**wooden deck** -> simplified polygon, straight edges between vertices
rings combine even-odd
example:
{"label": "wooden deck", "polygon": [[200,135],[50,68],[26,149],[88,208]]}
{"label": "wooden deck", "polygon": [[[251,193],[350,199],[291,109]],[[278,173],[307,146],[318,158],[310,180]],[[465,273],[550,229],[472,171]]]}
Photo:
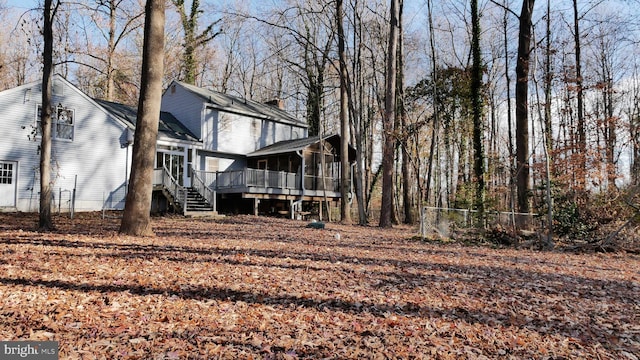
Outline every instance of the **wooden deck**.
{"label": "wooden deck", "polygon": [[333,199],[340,198],[337,179],[326,177],[325,182],[327,186],[326,192],[323,188],[322,178],[305,176],[305,185],[303,189],[300,175],[295,173],[257,169],[243,169],[220,172],[211,172],[197,171],[199,178],[210,188],[219,194],[242,194],[243,198],[294,200],[300,199],[314,201],[325,197]]}

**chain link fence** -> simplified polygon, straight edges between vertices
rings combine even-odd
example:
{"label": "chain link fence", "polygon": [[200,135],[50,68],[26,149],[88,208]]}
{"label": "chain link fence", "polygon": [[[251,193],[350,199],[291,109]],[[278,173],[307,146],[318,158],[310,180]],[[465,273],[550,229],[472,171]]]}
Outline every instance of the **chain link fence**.
{"label": "chain link fence", "polygon": [[543,225],[542,220],[537,214],[533,213],[502,212],[496,211],[485,211],[483,222],[479,222],[477,210],[451,208],[429,207],[422,207],[422,223],[423,228],[421,232],[434,231],[447,238],[456,229],[466,229],[489,228],[500,227],[521,230],[529,230],[540,229]]}

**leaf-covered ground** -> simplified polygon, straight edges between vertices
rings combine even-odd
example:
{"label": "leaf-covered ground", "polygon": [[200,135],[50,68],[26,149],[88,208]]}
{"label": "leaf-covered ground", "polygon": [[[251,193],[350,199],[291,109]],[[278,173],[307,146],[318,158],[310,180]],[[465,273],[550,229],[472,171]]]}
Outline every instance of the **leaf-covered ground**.
{"label": "leaf-covered ground", "polygon": [[35,233],[36,215],[0,214],[0,340],[58,340],[62,359],[320,359],[522,359],[638,359],[640,355],[640,257],[629,254],[576,254],[423,243],[412,239],[413,231],[407,228],[386,229],[330,224],[323,230],[305,228],[306,222],[246,216],[212,220],[171,217],[154,219],[155,238],[137,238],[117,235],[119,219],[102,219],[96,214],[79,214],[75,219],[55,218],[58,229],[55,233]]}

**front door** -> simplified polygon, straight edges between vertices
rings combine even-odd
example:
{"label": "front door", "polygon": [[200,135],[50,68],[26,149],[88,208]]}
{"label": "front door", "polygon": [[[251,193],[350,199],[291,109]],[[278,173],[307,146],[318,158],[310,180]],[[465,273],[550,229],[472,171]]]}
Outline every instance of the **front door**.
{"label": "front door", "polygon": [[184,183],[184,156],[181,154],[165,152],[158,151],[156,157],[156,166],[160,168],[163,167],[167,169],[175,180],[181,185],[185,184]]}
{"label": "front door", "polygon": [[17,163],[8,161],[0,161],[0,207],[15,207],[16,203]]}

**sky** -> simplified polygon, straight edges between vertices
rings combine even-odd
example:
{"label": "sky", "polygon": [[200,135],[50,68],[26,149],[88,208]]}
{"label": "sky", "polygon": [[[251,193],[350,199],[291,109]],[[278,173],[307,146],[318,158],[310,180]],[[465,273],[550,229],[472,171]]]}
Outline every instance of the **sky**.
{"label": "sky", "polygon": [[7,8],[12,8],[26,10],[34,8],[38,6],[39,1],[37,0],[0,0],[0,3],[4,3]]}

